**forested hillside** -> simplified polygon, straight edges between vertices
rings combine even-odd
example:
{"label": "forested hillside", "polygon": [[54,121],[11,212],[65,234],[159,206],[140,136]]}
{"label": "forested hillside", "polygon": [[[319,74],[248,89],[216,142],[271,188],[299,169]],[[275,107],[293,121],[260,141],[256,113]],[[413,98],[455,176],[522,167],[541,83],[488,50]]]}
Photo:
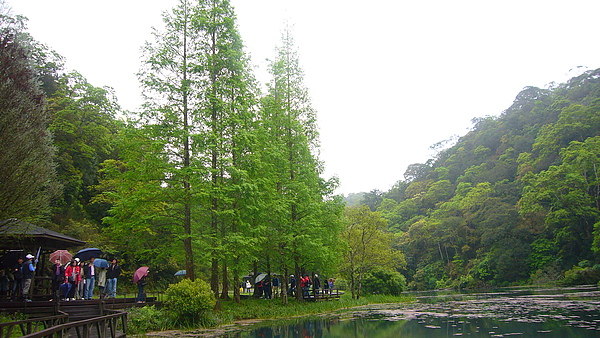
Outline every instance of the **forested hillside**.
{"label": "forested hillside", "polygon": [[453,146],[440,152],[426,163],[410,165],[402,179],[387,193],[372,192],[365,196],[370,203],[378,196],[376,208],[389,221],[390,229],[398,234],[398,248],[406,254],[408,266],[404,272],[414,289],[454,286],[507,285],[515,283],[560,281],[570,283],[598,281],[598,269],[594,269],[600,247],[600,226],[599,219],[600,187],[600,70],[593,70],[573,78],[566,83],[547,89],[527,87],[516,96],[514,103],[499,116],[474,119],[474,127]]}

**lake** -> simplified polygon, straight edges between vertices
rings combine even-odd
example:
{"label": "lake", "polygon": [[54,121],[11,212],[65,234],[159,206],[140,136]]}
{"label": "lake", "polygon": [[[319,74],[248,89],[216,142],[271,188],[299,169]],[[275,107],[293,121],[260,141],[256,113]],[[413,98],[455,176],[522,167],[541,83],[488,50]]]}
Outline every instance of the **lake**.
{"label": "lake", "polygon": [[272,324],[262,323],[260,327],[248,328],[242,331],[230,332],[220,336],[230,338],[275,337],[279,338],[298,337],[306,338],[319,337],[366,337],[375,338],[398,337],[514,337],[600,337],[600,291],[595,285],[574,288],[538,289],[523,288],[503,289],[496,292],[484,293],[432,292],[413,294],[418,298],[418,302],[366,306],[335,313],[331,315],[294,320],[282,325],[281,320]]}

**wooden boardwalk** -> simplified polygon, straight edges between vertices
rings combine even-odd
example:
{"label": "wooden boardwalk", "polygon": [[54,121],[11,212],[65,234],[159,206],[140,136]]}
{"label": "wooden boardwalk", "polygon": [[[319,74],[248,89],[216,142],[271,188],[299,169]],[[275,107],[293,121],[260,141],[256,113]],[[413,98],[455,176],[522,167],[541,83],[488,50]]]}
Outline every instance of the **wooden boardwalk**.
{"label": "wooden boardwalk", "polygon": [[134,298],[118,298],[68,301],[35,301],[30,302],[18,301],[13,302],[7,301],[0,301],[0,312],[9,314],[14,313],[23,314],[29,319],[6,323],[0,323],[0,338],[8,337],[16,332],[28,337],[117,337],[124,336],[126,331],[126,313],[122,312],[127,308],[161,304],[153,297],[148,297],[146,303],[137,303]]}

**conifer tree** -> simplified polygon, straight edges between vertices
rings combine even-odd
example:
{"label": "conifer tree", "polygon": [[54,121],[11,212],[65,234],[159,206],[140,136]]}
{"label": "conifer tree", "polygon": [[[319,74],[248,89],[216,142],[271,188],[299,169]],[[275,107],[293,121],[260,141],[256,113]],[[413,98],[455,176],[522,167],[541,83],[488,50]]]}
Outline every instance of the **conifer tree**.
{"label": "conifer tree", "polygon": [[[303,73],[291,33],[291,29],[287,26],[282,35],[282,43],[277,49],[277,54],[270,66],[272,78],[268,86],[269,93],[263,100],[261,120],[262,131],[266,134],[263,163],[272,164],[267,171],[270,182],[269,213],[265,235],[267,239],[263,257],[270,257],[274,254],[273,261],[283,274],[285,287],[289,272],[294,271],[297,276],[322,267],[322,262],[327,260],[327,255],[335,250],[336,236],[338,229],[337,216],[341,211],[339,201],[330,198],[336,180],[326,181],[321,178],[323,164],[318,158],[318,150],[319,146],[315,112],[312,107],[307,89],[304,84]],[[302,293],[297,293],[299,299]]]}
{"label": "conifer tree", "polygon": [[35,65],[32,61],[31,41],[24,32],[25,26],[22,19],[11,15],[4,2],[0,2],[0,145],[0,181],[2,185],[0,192],[0,220],[11,218],[20,218],[32,221],[48,216],[50,199],[56,194],[55,171],[53,161],[54,151],[51,135],[48,129],[49,115],[45,107],[45,96],[40,87]]}
{"label": "conifer tree", "polygon": [[[136,186],[150,185],[148,200],[152,200],[154,215],[151,219],[155,227],[168,228],[174,239],[182,241],[188,278],[195,279],[196,260],[202,253],[202,262],[210,262],[211,284],[215,296],[219,296],[219,286],[223,285],[223,295],[228,296],[229,269],[239,270],[240,244],[247,236],[244,228],[247,224],[240,216],[247,190],[252,191],[245,172],[250,165],[248,157],[252,148],[252,136],[256,90],[243,49],[243,45],[235,24],[235,15],[228,1],[181,0],[171,12],[164,14],[165,30],[154,30],[154,41],[145,45],[143,67],[139,74],[146,100],[143,113],[133,126],[143,133],[135,138],[141,142],[138,148],[153,149],[154,153],[142,156],[134,149],[124,153],[126,166],[145,159],[149,165],[144,172],[152,174]],[[121,204],[113,208],[114,217],[106,219],[118,227],[124,225],[123,218],[130,218]],[[123,191],[121,203],[125,204],[130,193]],[[139,204],[134,207],[143,209],[145,205]],[[112,173],[123,172],[112,169]]]}

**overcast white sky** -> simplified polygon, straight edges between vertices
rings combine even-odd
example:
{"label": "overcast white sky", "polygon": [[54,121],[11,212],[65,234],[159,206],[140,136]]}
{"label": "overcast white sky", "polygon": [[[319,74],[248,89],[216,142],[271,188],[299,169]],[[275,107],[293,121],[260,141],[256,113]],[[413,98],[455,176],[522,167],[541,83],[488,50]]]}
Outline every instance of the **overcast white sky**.
{"label": "overcast white sky", "polygon": [[[432,156],[431,145],[456,135],[464,135],[471,126],[471,118],[499,114],[510,105],[520,90],[526,86],[544,87],[551,82],[564,82],[576,67],[600,68],[600,46],[598,42],[600,1],[594,0],[555,1],[551,0],[454,1],[442,0],[230,0],[236,11],[240,31],[255,65],[258,79],[265,81],[265,58],[273,57],[285,18],[295,25],[295,37],[313,105],[318,112],[321,140],[321,159],[325,161],[327,178],[336,174],[342,182],[338,192],[346,194],[377,189],[385,191],[400,179],[409,164],[425,161]],[[161,26],[161,12],[174,6],[177,0],[7,0],[14,12],[29,17],[29,31],[38,40],[48,45],[66,58],[68,68],[77,70],[94,85],[114,87],[122,108],[136,110],[141,101],[135,72],[139,69],[140,46],[150,38],[151,26]]]}

